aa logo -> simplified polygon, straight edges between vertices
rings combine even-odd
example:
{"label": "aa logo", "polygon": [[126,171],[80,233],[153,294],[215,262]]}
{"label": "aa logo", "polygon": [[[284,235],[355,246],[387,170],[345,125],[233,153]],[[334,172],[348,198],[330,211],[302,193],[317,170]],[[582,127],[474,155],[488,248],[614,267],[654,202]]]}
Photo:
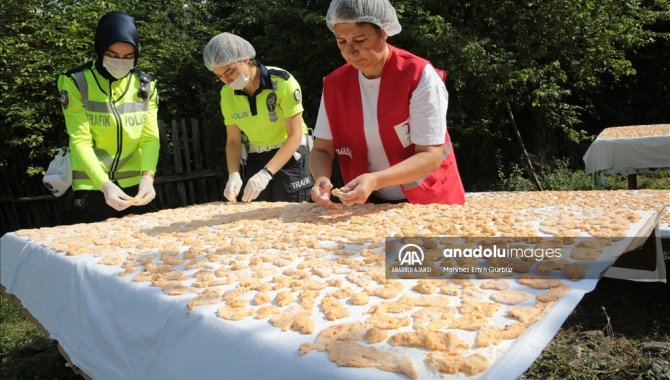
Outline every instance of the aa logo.
{"label": "aa logo", "polygon": [[423,265],[424,255],[422,248],[417,245],[413,244],[405,244],[399,251],[398,255],[398,259],[401,265]]}

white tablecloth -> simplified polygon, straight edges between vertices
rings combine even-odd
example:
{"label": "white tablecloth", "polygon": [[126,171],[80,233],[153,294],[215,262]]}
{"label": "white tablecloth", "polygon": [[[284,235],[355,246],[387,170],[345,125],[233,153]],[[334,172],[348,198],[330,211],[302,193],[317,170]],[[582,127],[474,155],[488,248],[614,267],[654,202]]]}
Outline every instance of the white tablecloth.
{"label": "white tablecloth", "polygon": [[[186,305],[194,295],[168,297],[160,289],[118,275],[123,269],[118,265],[99,265],[96,257],[88,255],[67,256],[9,232],[0,241],[0,279],[5,291],[16,296],[31,315],[60,343],[75,365],[95,379],[313,379],[401,379],[405,376],[369,368],[343,368],[331,363],[326,352],[313,352],[300,357],[297,347],[303,343],[312,343],[317,333],[332,322],[315,313],[316,328],[313,334],[305,335],[292,331],[284,332],[270,325],[267,320],[245,319],[241,321],[228,321],[215,316],[220,304],[201,306],[188,315]],[[573,290],[559,300],[546,317],[531,327],[519,338],[490,348],[496,359],[481,378],[512,379],[522,374],[550,341],[584,294],[596,287],[597,279],[591,278],[569,283]],[[447,378],[422,365],[426,350],[383,344],[379,348],[411,357],[421,378]],[[335,322],[342,323],[362,320],[369,307],[383,300],[371,298],[371,303],[364,306],[346,305],[352,316]],[[642,219],[629,227],[630,236],[634,236],[658,214],[653,212],[642,212]],[[610,264],[627,249],[628,241],[622,240],[608,250],[607,260]],[[448,378],[466,378],[462,373]],[[537,295],[543,291],[529,290]]]}
{"label": "white tablecloth", "polygon": [[666,168],[670,167],[670,135],[666,136],[659,136],[628,138],[597,138],[588,149],[583,158],[585,165],[585,173],[590,174],[600,171],[607,175],[622,173],[626,174],[636,169],[653,168]]}
{"label": "white tablecloth", "polygon": [[325,379],[390,379],[399,377],[374,369],[339,368],[329,361],[326,354],[299,356],[297,348],[300,344],[313,341],[314,337],[293,332],[283,332],[264,321],[249,319],[241,321],[226,321],[214,315],[220,304],[199,307],[187,316],[186,305],[194,296],[171,297],[164,295],[160,289],[144,284],[133,283],[118,276],[119,268],[97,265],[95,258],[83,256],[69,257],[31,243],[10,233],[2,237],[0,260],[2,284],[6,291],[20,299],[23,305],[61,345],[77,367],[96,379],[216,379],[220,378],[241,379],[291,379],[302,378]]}

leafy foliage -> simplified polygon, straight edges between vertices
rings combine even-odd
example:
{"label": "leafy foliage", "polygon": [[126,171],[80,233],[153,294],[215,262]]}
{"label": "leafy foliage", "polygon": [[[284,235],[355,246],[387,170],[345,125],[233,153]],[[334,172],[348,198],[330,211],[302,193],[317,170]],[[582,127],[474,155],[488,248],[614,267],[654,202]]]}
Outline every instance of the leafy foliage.
{"label": "leafy foliage", "polygon": [[[592,136],[610,125],[668,122],[670,118],[670,69],[670,8],[667,0],[564,0],[528,1],[494,0],[487,2],[443,0],[393,0],[404,31],[388,41],[429,59],[434,65],[447,70],[450,101],[448,120],[466,189],[477,183],[496,182],[499,169],[506,174],[522,161],[520,151],[511,134],[506,104],[510,105],[530,154],[540,168],[551,166],[556,157],[566,157],[576,168]],[[39,172],[49,160],[48,149],[61,144],[66,136],[55,84],[57,75],[92,58],[93,34],[100,16],[110,10],[123,10],[135,16],[140,30],[140,68],[157,78],[160,96],[159,117],[164,120],[196,116],[213,123],[222,123],[218,103],[219,82],[202,65],[202,48],[213,35],[226,30],[243,36],[255,46],[259,62],[284,68],[293,74],[303,87],[306,121],[313,126],[317,113],[323,76],[344,62],[324,21],[329,0],[279,0],[271,2],[239,1],[214,2],[191,0],[131,0],[87,2],[72,0],[4,0],[0,5],[0,137],[2,141],[1,165],[24,165],[30,174]]]}

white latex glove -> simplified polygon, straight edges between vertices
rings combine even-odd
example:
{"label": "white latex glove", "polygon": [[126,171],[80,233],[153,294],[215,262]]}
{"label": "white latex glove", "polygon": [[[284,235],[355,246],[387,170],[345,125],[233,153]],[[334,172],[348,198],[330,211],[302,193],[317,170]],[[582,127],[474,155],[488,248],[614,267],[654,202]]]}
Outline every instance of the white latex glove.
{"label": "white latex glove", "polygon": [[112,182],[108,181],[102,185],[102,191],[104,195],[106,203],[111,207],[118,211],[121,211],[131,206],[130,197],[120,188]]}
{"label": "white latex glove", "polygon": [[246,202],[250,202],[258,197],[261,192],[265,189],[268,184],[272,179],[272,177],[269,173],[264,170],[260,170],[260,171],[250,178],[245,187],[243,196],[242,201]]}
{"label": "white latex glove", "polygon": [[142,178],[139,184],[138,192],[135,198],[135,206],[142,206],[150,203],[156,196],[155,190],[153,184],[153,178],[145,175]]}
{"label": "white latex glove", "polygon": [[242,185],[242,181],[239,172],[234,172],[230,174],[224,190],[223,194],[226,199],[231,202],[237,202],[237,197],[241,189]]}

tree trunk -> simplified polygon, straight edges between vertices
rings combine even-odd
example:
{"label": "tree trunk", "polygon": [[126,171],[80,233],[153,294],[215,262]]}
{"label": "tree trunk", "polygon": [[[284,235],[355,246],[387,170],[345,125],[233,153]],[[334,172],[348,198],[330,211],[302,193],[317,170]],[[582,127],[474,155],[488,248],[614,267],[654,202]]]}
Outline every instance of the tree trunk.
{"label": "tree trunk", "polygon": [[535,185],[536,189],[542,191],[543,189],[541,184],[536,174],[528,153],[526,149],[518,128],[513,114],[510,106],[509,102],[505,102],[506,107],[512,128],[514,132],[514,135],[521,149],[525,159],[526,167],[529,176]]}

